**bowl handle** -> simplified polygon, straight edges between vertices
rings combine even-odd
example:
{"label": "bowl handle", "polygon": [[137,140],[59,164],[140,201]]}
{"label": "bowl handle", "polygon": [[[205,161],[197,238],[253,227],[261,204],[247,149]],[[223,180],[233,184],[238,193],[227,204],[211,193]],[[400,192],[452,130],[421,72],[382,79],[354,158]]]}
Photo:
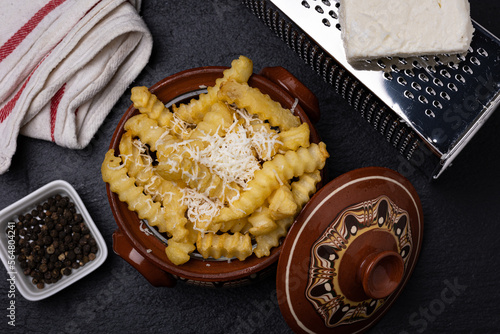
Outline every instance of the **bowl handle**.
{"label": "bowl handle", "polygon": [[155,266],[155,265],[141,255],[131,244],[120,229],[117,229],[113,234],[113,248],[114,252],[125,260],[130,264],[150,282],[154,287],[174,287],[176,283],[176,279],[171,274],[164,271]]}
{"label": "bowl handle", "polygon": [[261,70],[259,74],[265,77],[283,88],[294,97],[298,99],[302,107],[313,124],[314,123],[318,122],[320,118],[320,112],[318,99],[311,90],[310,90],[286,69],[282,67],[266,67]]}

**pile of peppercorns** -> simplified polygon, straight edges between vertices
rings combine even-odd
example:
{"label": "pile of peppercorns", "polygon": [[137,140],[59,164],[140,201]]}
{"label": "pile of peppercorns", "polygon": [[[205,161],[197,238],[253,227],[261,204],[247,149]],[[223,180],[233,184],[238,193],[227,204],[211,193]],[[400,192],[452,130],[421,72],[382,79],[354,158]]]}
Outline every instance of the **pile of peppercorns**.
{"label": "pile of peppercorns", "polygon": [[82,215],[76,212],[75,204],[66,196],[54,195],[34,209],[29,213],[19,216],[16,222],[16,255],[24,274],[31,277],[33,282],[40,290],[47,284],[58,282],[64,275],[70,275],[73,269],[77,269],[96,258],[98,247],[87,226],[83,220]]}

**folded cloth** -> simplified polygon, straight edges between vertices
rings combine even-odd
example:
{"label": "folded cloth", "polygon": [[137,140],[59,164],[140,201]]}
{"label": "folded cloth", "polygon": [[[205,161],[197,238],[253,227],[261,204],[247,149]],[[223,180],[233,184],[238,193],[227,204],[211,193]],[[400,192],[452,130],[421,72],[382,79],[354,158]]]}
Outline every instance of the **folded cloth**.
{"label": "folded cloth", "polygon": [[83,148],[88,144],[116,102],[148,62],[152,48],[152,36],[138,12],[140,0],[39,0],[35,1],[8,1],[2,5],[0,17],[0,104],[0,174],[8,170],[17,145],[18,134],[50,141],[65,147],[78,149]]}

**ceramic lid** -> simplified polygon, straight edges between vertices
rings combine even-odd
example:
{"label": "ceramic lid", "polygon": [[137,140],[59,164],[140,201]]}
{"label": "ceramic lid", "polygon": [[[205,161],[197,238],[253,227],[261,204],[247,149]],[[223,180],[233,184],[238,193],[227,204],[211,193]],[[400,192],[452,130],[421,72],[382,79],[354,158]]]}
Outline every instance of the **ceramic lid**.
{"label": "ceramic lid", "polygon": [[297,333],[358,333],[368,330],[388,309],[402,290],[414,269],[421,246],[423,233],[423,215],[419,197],[410,182],[398,173],[389,169],[377,167],[369,167],[351,171],[338,177],[317,192],[305,207],[288,233],[280,256],[277,275],[277,295],[281,311],[289,326]]}

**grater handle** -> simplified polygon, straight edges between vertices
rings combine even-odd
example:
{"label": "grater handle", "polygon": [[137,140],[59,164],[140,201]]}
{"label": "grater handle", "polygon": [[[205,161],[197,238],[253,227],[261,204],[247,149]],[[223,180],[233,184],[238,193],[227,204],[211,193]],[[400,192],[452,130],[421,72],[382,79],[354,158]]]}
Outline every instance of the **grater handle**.
{"label": "grater handle", "polygon": [[152,285],[156,287],[174,287],[176,283],[176,279],[171,274],[160,269],[139,253],[132,245],[120,229],[117,229],[113,234],[113,248],[114,252],[125,260],[144,276],[150,283]]}
{"label": "grater handle", "polygon": [[266,67],[261,70],[259,74],[265,77],[286,90],[291,95],[299,100],[300,105],[304,110],[312,123],[318,122],[320,118],[320,114],[319,103],[317,98],[312,91],[308,88],[286,69],[282,67]]}

